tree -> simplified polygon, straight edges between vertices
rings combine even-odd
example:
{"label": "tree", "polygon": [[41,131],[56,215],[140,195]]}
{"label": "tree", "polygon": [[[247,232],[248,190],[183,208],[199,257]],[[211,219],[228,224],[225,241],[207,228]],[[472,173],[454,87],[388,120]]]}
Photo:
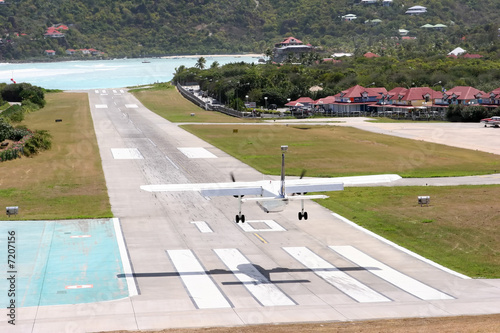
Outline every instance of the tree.
{"label": "tree", "polygon": [[195,67],[201,70],[203,70],[205,68],[206,60],[204,57],[200,57],[199,59],[198,57],[197,64],[196,62]]}

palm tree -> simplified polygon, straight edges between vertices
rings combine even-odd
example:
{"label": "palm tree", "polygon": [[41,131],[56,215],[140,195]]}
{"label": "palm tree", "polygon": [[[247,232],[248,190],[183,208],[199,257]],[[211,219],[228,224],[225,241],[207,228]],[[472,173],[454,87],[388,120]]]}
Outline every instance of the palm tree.
{"label": "palm tree", "polygon": [[203,70],[205,68],[206,60],[204,57],[200,57],[197,61],[197,64],[196,62],[195,67],[200,69]]}

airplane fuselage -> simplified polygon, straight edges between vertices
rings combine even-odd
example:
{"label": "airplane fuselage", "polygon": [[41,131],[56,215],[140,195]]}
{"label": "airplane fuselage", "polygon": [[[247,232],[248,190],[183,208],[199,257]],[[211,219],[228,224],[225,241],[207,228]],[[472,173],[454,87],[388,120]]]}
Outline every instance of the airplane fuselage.
{"label": "airplane fuselage", "polygon": [[280,212],[284,210],[289,201],[285,198],[284,199],[280,198],[276,200],[262,201],[257,201],[257,205],[265,212],[267,213],[271,213]]}

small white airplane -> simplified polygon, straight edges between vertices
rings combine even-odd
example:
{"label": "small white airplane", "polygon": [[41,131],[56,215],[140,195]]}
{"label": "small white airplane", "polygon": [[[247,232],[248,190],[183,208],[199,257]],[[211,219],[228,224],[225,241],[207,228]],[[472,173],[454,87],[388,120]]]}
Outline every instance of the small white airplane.
{"label": "small white airplane", "polygon": [[484,123],[484,127],[488,127],[486,126],[489,125],[493,127],[499,127],[500,125],[500,116],[494,116],[490,118],[481,119],[480,122],[483,123]]}
{"label": "small white airplane", "polygon": [[[236,223],[245,222],[245,215],[243,215],[241,207],[243,202],[255,201],[264,212],[270,213],[283,211],[286,206],[290,201],[301,200],[301,210],[298,214],[298,220],[308,219],[308,214],[304,209],[304,201],[307,200],[329,198],[325,195],[305,195],[309,192],[316,192],[339,191],[344,189],[344,185],[370,184],[391,182],[402,178],[399,175],[391,174],[327,178],[312,178],[302,179],[304,172],[299,179],[287,180],[285,187],[285,156],[288,146],[281,146],[282,156],[281,179],[277,181],[236,182],[232,175],[233,183],[205,183],[150,185],[144,185],[140,187],[143,190],[151,192],[172,191],[198,191],[204,196],[233,196],[239,199],[239,211],[235,218]],[[257,197],[249,198],[242,198],[246,195],[254,195]]]}

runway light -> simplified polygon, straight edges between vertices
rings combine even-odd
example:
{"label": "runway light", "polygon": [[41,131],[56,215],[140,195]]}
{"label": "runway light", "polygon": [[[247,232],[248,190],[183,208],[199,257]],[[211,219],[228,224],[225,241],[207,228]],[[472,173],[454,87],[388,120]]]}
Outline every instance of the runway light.
{"label": "runway light", "polygon": [[282,147],[281,145],[281,149],[282,153],[285,153],[287,151],[288,147],[287,145],[283,145]]}

